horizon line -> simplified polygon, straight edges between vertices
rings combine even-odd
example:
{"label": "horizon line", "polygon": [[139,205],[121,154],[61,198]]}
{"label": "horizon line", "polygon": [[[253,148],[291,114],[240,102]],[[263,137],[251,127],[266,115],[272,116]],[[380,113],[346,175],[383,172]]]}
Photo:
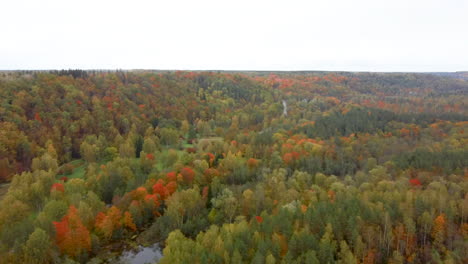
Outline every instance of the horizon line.
{"label": "horizon line", "polygon": [[37,72],[60,71],[74,70],[89,71],[129,71],[127,72],[136,71],[149,71],[172,72],[182,71],[193,72],[286,72],[335,72],[358,73],[422,73],[420,74],[429,73],[468,73],[468,70],[446,71],[383,71],[361,70],[309,70],[311,69],[303,70],[255,70],[251,69],[241,70],[211,69],[163,69],[141,68],[56,68],[52,69],[0,69],[0,72],[13,72],[30,71]]}

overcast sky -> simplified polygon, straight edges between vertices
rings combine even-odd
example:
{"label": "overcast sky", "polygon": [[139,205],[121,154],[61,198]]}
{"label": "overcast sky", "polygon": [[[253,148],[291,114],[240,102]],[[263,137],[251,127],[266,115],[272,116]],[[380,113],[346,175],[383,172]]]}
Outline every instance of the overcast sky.
{"label": "overcast sky", "polygon": [[187,1],[173,0],[158,1],[154,0],[82,0],[78,1],[56,0],[0,0],[0,69],[117,69],[240,70],[335,70],[360,71],[468,71],[468,0],[320,0],[298,1],[292,0],[274,1],[237,0],[225,1],[191,0]]}

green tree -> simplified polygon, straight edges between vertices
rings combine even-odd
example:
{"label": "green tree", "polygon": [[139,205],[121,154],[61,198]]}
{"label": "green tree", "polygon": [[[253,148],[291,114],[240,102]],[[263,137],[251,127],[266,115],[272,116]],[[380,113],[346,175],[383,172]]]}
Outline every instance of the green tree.
{"label": "green tree", "polygon": [[179,136],[176,130],[171,128],[162,128],[160,131],[160,137],[161,143],[165,145],[166,146],[175,145],[177,144],[179,140]]}
{"label": "green tree", "polygon": [[51,246],[51,242],[49,237],[45,231],[37,227],[31,235],[30,235],[23,248],[24,255],[24,259],[25,263],[38,264],[46,263],[50,263],[52,259]]}
{"label": "green tree", "polygon": [[228,220],[230,224],[237,213],[237,211],[239,204],[236,198],[233,194],[231,190],[227,188],[225,188],[219,195],[211,200],[213,207],[219,210],[224,213]]}

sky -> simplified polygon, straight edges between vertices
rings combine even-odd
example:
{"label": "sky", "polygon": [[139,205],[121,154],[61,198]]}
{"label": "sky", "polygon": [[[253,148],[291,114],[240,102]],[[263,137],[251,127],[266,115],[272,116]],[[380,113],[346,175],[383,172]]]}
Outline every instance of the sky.
{"label": "sky", "polygon": [[281,1],[229,0],[189,0],[151,0],[82,0],[78,1],[60,0],[1,0],[0,5],[0,70],[27,69],[145,69],[178,70],[285,70],[374,71],[422,72],[435,71],[468,71],[468,0],[285,0]]}

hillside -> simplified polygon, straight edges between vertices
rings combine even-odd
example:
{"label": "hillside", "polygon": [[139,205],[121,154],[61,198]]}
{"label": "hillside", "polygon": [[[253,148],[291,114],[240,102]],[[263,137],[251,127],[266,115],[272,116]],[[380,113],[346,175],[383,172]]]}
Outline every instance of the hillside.
{"label": "hillside", "polygon": [[244,72],[206,71],[91,71],[70,70],[66,71],[0,71],[0,183],[10,183],[8,192],[0,199],[0,263],[107,263],[121,245],[132,246],[158,243],[164,247],[161,263],[396,263],[467,262],[468,240],[468,80],[465,73]]}

